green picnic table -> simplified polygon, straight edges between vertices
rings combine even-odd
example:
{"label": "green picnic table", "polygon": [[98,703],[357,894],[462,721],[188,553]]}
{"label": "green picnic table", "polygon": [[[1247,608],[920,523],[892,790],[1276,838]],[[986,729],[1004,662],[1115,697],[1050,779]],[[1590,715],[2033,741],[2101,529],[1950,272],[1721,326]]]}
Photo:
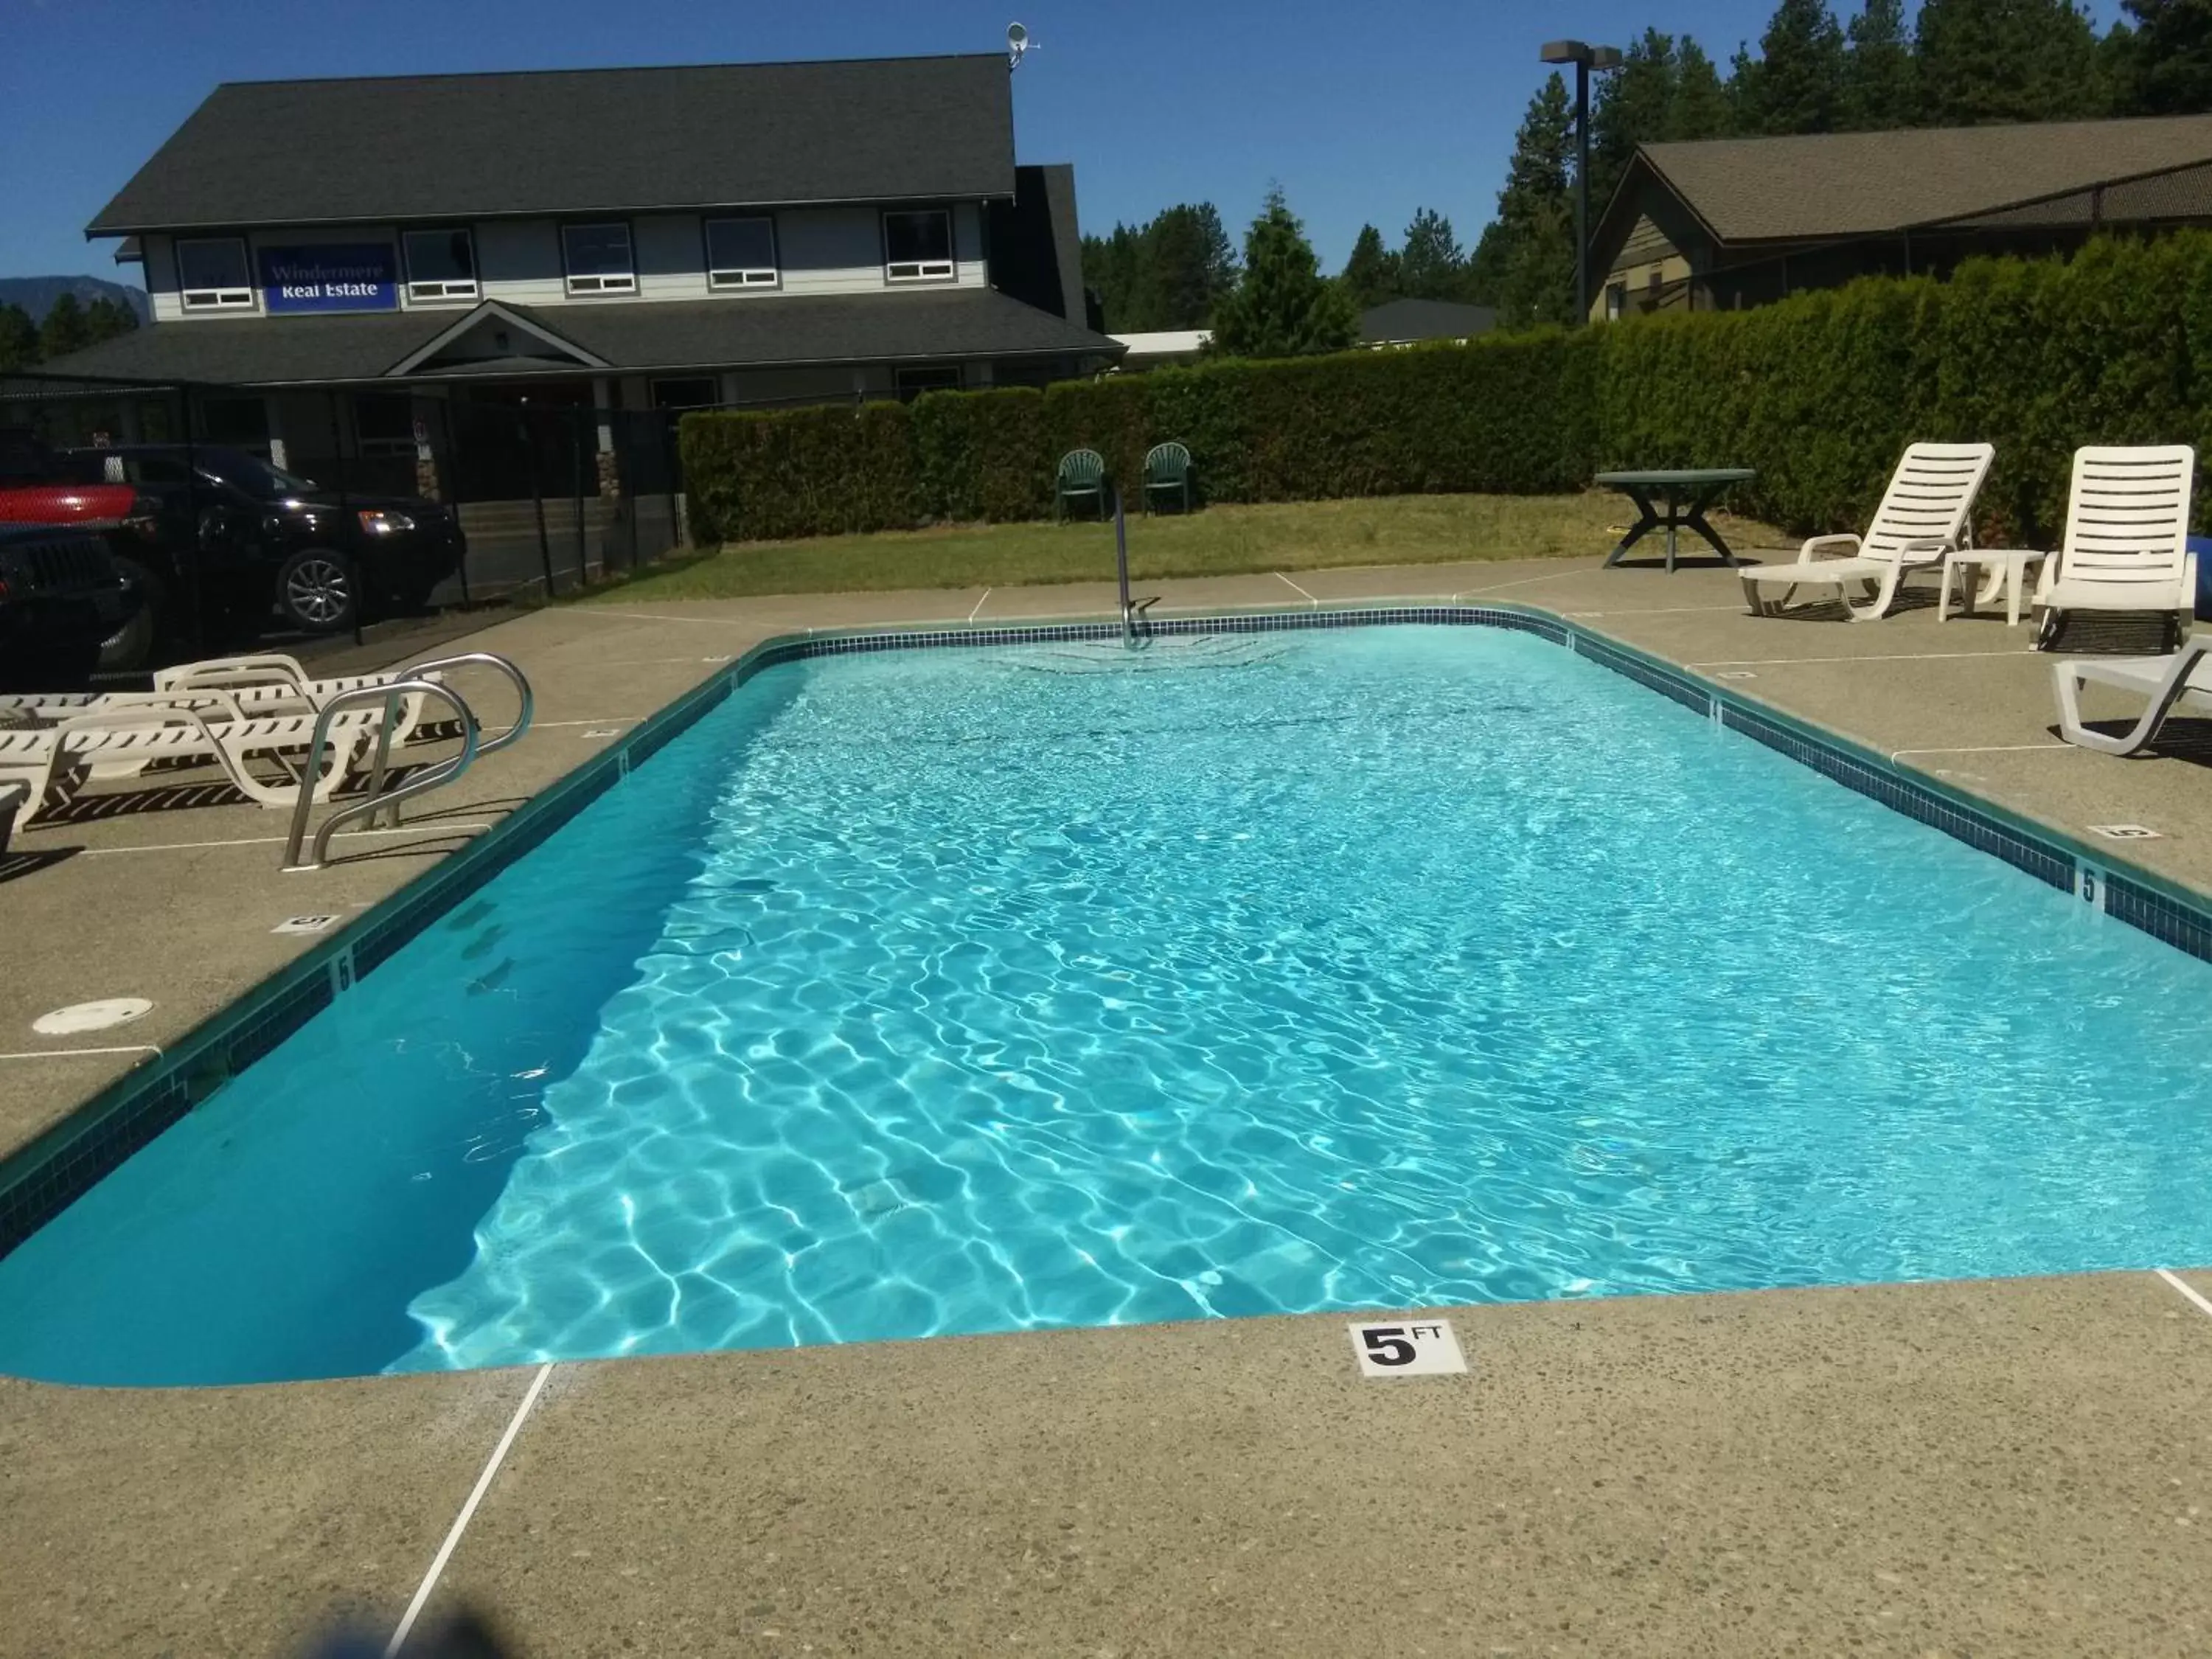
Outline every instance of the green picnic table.
{"label": "green picnic table", "polygon": [[[1676,563],[1678,530],[1687,528],[1703,538],[1729,568],[1742,564],[1705,517],[1707,509],[1731,486],[1755,477],[1753,469],[1721,468],[1611,471],[1596,474],[1594,483],[1625,492],[1638,508],[1639,516],[1607,559],[1605,568],[1618,564],[1631,548],[1653,530],[1663,528],[1666,532],[1665,569],[1672,574]],[[1663,507],[1655,505],[1655,498],[1663,501]]]}

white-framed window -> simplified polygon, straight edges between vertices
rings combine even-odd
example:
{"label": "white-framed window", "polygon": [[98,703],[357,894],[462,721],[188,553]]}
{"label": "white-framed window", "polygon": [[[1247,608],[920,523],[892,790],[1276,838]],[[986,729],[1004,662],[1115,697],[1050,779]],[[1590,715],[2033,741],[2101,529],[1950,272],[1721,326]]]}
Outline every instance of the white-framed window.
{"label": "white-framed window", "polygon": [[1625,314],[1626,307],[1627,283],[1624,281],[1608,283],[1606,292],[1606,317],[1608,321],[1620,321]]}
{"label": "white-framed window", "polygon": [[708,219],[703,225],[709,287],[719,290],[775,287],[780,281],[773,220],[766,216]]}
{"label": "white-framed window", "polygon": [[471,232],[465,227],[406,230],[402,236],[408,296],[411,301],[433,301],[477,299],[480,293]]}
{"label": "white-framed window", "polygon": [[629,227],[625,222],[563,225],[562,237],[567,291],[571,296],[635,293],[637,283]]}
{"label": "white-framed window", "polygon": [[241,236],[180,240],[174,246],[181,304],[185,310],[251,310],[256,303],[245,240]]}
{"label": "white-framed window", "polygon": [[883,216],[886,279],[891,283],[939,282],[953,279],[957,273],[953,253],[951,216],[948,209],[886,211]]}

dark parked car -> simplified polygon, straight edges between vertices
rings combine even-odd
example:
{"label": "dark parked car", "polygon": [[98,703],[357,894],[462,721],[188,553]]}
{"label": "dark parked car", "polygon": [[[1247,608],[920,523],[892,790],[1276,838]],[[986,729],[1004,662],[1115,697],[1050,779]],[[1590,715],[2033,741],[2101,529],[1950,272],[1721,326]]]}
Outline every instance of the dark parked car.
{"label": "dark parked car", "polygon": [[142,598],[111,554],[108,541],[100,531],[81,527],[0,524],[0,691],[40,691],[74,689],[85,684],[100,659],[103,643],[125,628]]}
{"label": "dark parked car", "polygon": [[423,498],[342,492],[292,475],[240,450],[166,443],[64,452],[64,476],[76,482],[132,485],[161,527],[146,543],[146,566],[132,572],[158,613],[191,604],[264,619],[272,610],[285,626],[318,633],[343,631],[364,614],[420,609],[435,586],[460,568],[465,542],[455,514]]}

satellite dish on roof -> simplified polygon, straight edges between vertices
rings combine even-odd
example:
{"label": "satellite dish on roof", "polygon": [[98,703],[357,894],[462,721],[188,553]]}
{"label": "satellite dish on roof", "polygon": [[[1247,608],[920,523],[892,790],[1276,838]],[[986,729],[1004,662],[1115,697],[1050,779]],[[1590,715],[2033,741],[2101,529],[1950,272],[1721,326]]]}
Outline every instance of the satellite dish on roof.
{"label": "satellite dish on roof", "polygon": [[1018,68],[1026,52],[1033,48],[1034,44],[1025,27],[1018,21],[1009,25],[1006,34],[1010,72]]}

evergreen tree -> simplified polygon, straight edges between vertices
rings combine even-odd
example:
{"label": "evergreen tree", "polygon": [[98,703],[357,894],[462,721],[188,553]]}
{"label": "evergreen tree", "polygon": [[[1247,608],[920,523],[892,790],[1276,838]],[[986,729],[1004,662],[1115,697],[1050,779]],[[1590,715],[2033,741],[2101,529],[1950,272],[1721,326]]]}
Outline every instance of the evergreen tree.
{"label": "evergreen tree", "polygon": [[2118,23],[2106,39],[2106,57],[2112,62],[2118,110],[2130,114],[2212,113],[2212,0],[2123,0],[2123,9],[2134,21],[2134,28]]}
{"label": "evergreen tree", "polygon": [[1206,326],[1218,299],[1235,284],[1235,256],[1216,208],[1206,203],[1172,206],[1158,216],[1145,232],[1150,252],[1155,313],[1160,320],[1152,325],[1162,329],[1193,329]]}
{"label": "evergreen tree", "polygon": [[1843,33],[1826,0],[1781,0],[1761,40],[1761,56],[1755,61],[1740,54],[1738,77],[1747,130],[1767,135],[1826,132],[1835,129],[1842,100],[1845,57]]}
{"label": "evergreen tree", "polygon": [[1591,113],[1591,201],[1595,213],[1609,200],[1639,145],[1669,137],[1679,84],[1677,56],[1674,39],[1650,27],[1625,51],[1620,68],[1601,79]]}
{"label": "evergreen tree", "polygon": [[1387,248],[1380,232],[1370,224],[1363,225],[1339,280],[1355,311],[1363,311],[1401,295],[1400,255]]}
{"label": "evergreen tree", "polygon": [[1342,286],[1320,276],[1317,258],[1299,221],[1291,213],[1279,187],[1272,188],[1245,238],[1243,270],[1236,288],[1217,302],[1214,309],[1212,349],[1232,356],[1273,357],[1340,349],[1351,345],[1358,330],[1354,312]]}
{"label": "evergreen tree", "polygon": [[134,331],[138,325],[137,313],[129,305],[104,295],[94,298],[85,310],[86,344],[94,344]]}
{"label": "evergreen tree", "polygon": [[2072,0],[1924,0],[1918,19],[1915,67],[1921,120],[1934,126],[2086,118],[2105,113],[2110,101],[2097,36],[2088,17]]}
{"label": "evergreen tree", "polygon": [[1097,291],[1109,327],[1123,332],[1191,329],[1206,326],[1216,301],[1235,283],[1235,256],[1217,210],[1209,203],[1171,206],[1140,227],[1117,223],[1109,236],[1085,236],[1082,246],[1085,285]]}
{"label": "evergreen tree", "polygon": [[1083,236],[1081,258],[1084,285],[1098,296],[1104,327],[1113,331],[1134,331],[1130,320],[1139,262],[1139,232],[1118,222],[1108,236],[1089,234]]}
{"label": "evergreen tree", "polygon": [[51,361],[92,344],[92,337],[84,308],[73,293],[64,292],[54,301],[40,328],[40,349],[41,356]]}
{"label": "evergreen tree", "polygon": [[1513,237],[1500,220],[1493,218],[1484,228],[1468,260],[1465,291],[1469,302],[1495,307],[1502,307],[1507,271],[1513,252]]}
{"label": "evergreen tree", "polygon": [[1902,0],[1866,0],[1863,10],[1850,22],[1839,120],[1846,130],[1882,130],[1914,125],[1917,112],[1913,80],[1912,47],[1904,17]]}
{"label": "evergreen tree", "polygon": [[1400,256],[1400,291],[1408,297],[1452,301],[1464,298],[1467,283],[1466,259],[1448,218],[1426,208],[1418,210],[1407,228],[1402,252]]}
{"label": "evergreen tree", "polygon": [[1683,36],[1676,49],[1674,94],[1664,137],[1670,141],[1698,140],[1729,136],[1733,130],[1729,90],[1711,58],[1692,37]]}
{"label": "evergreen tree", "polygon": [[37,362],[40,356],[39,330],[23,307],[12,303],[0,304],[0,372],[26,368]]}
{"label": "evergreen tree", "polygon": [[1730,131],[1746,136],[1758,136],[1760,131],[1754,87],[1758,74],[1758,61],[1752,57],[1747,47],[1741,44],[1731,59],[1729,74],[1725,82]]}
{"label": "evergreen tree", "polygon": [[1500,192],[1497,218],[1478,245],[1470,285],[1482,301],[1496,306],[1509,327],[1574,319],[1575,251],[1571,187],[1574,155],[1572,112],[1562,78],[1555,71],[1532,100],[1516,137],[1505,186]]}

